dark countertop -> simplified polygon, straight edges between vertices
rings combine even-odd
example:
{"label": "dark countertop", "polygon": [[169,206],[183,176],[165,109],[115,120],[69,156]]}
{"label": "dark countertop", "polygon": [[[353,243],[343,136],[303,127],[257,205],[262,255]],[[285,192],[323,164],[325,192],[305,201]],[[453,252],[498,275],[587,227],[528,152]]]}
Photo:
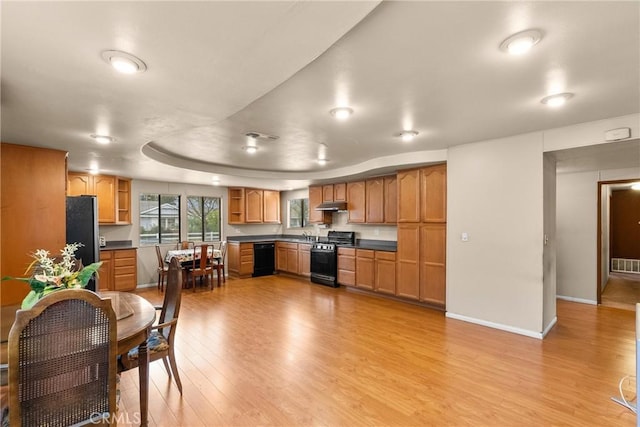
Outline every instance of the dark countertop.
{"label": "dark countertop", "polygon": [[100,248],[101,251],[115,250],[132,249],[136,249],[138,248],[134,246],[133,247],[131,239],[126,241],[108,241],[106,242],[106,246]]}
{"label": "dark countertop", "polygon": [[[310,240],[298,235],[257,235],[253,236],[230,236],[226,238],[228,242],[248,243],[281,242],[306,243],[311,244],[315,242],[315,239]],[[358,239],[355,245],[343,245],[343,247],[352,247],[358,249],[365,249],[385,251],[389,251],[393,252],[397,251],[397,242],[395,241],[376,240],[366,239]],[[323,242],[327,241],[326,237],[323,237],[318,241]]]}

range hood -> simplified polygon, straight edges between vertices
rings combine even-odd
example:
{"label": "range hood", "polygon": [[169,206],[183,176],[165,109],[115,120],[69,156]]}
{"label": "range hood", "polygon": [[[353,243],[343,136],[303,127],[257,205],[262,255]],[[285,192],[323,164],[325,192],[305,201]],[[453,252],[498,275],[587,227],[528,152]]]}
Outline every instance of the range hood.
{"label": "range hood", "polygon": [[343,211],[347,210],[347,203],[343,201],[341,202],[326,202],[322,203],[316,207],[315,208],[316,211]]}

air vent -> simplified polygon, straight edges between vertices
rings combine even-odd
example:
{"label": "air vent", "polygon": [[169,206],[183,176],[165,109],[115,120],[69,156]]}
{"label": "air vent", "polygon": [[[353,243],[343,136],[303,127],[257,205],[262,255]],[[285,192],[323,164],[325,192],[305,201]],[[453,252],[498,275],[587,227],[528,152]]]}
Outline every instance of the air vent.
{"label": "air vent", "polygon": [[274,141],[280,138],[278,136],[270,135],[258,132],[251,131],[244,134],[247,136],[254,139],[259,139],[270,140]]}

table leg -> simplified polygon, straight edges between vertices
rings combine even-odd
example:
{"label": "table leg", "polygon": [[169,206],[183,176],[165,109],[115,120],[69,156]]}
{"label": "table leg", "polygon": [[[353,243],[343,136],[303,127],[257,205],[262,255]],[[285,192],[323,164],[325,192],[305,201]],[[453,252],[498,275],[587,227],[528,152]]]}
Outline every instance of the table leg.
{"label": "table leg", "polygon": [[138,346],[138,361],[139,375],[140,395],[141,427],[148,425],[148,400],[149,378],[148,374],[149,370],[149,361],[146,340]]}

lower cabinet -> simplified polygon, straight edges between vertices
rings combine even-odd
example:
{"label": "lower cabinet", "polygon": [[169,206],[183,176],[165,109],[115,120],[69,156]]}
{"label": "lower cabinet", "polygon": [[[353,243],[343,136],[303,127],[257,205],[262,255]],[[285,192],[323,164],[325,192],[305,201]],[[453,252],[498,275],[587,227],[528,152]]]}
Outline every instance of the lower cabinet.
{"label": "lower cabinet", "polygon": [[230,275],[238,277],[249,277],[253,274],[254,266],[254,256],[253,243],[228,242],[227,251],[228,251],[227,255],[228,269]]}
{"label": "lower cabinet", "polygon": [[374,289],[375,291],[392,295],[396,294],[396,252],[379,251],[375,251],[375,282]]}
{"label": "lower cabinet", "polygon": [[276,242],[276,271],[285,272],[306,277],[310,277],[310,251],[311,245],[309,244],[286,242]]}
{"label": "lower cabinet", "polygon": [[375,250],[356,249],[356,287],[370,290],[374,290],[375,276]]}
{"label": "lower cabinet", "polygon": [[356,249],[351,248],[338,247],[338,258],[337,265],[338,269],[337,280],[340,285],[355,286],[356,282],[355,280],[356,276]]}
{"label": "lower cabinet", "polygon": [[305,277],[310,277],[310,254],[311,244],[298,244],[298,274]]}
{"label": "lower cabinet", "polygon": [[101,267],[98,272],[99,276],[98,281],[98,289],[105,291],[131,291],[136,289],[137,285],[137,249],[120,249],[118,250],[102,250],[100,253]]}

